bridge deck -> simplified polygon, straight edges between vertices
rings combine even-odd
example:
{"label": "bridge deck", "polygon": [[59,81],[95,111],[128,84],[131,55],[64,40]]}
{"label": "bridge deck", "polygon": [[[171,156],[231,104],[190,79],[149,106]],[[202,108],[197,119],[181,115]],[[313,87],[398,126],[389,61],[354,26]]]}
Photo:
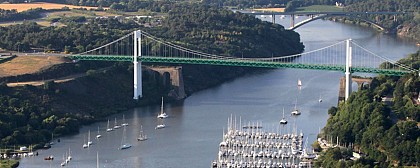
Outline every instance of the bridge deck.
{"label": "bridge deck", "polygon": [[[157,63],[184,64],[204,64],[211,65],[234,66],[254,67],[265,68],[291,68],[304,69],[321,70],[338,71],[345,72],[345,66],[339,65],[326,65],[308,64],[292,63],[276,62],[256,60],[244,59],[214,59],[192,58],[165,57],[147,56],[142,56],[137,59],[142,62]],[[133,62],[133,56],[106,55],[73,55],[68,57],[72,58],[70,59],[81,60],[110,61],[120,61]],[[400,76],[411,72],[405,71],[389,69],[364,68],[362,67],[352,67],[351,71],[354,72],[370,73],[374,73],[388,75]]]}

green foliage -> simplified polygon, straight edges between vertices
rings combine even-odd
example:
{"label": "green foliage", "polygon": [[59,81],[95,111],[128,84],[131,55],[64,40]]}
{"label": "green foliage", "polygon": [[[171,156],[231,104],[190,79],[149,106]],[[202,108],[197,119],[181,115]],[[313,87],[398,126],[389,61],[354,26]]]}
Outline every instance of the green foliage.
{"label": "green foliage", "polygon": [[415,39],[420,40],[420,20],[419,16],[420,6],[417,0],[384,0],[379,3],[375,0],[365,0],[361,1],[356,1],[352,4],[348,4],[345,9],[346,11],[357,12],[365,12],[370,11],[368,12],[383,11],[398,11],[409,12],[402,15],[369,15],[363,16],[380,24],[386,27],[390,30],[395,30],[400,29],[399,32],[407,35],[405,36],[410,36]]}
{"label": "green foliage", "polygon": [[0,9],[0,22],[11,21],[19,21],[23,20],[40,18],[42,17],[42,13],[47,11],[41,8],[37,8],[35,9],[31,9],[26,11],[20,12],[16,12],[18,11],[14,9],[10,10]]}
{"label": "green foliage", "polygon": [[[345,161],[346,167],[354,166],[359,167],[366,166],[373,167],[373,162],[377,162],[379,167],[386,167],[397,162],[400,165],[411,166],[420,164],[420,157],[417,156],[419,150],[414,150],[418,145],[420,138],[420,130],[418,125],[420,112],[420,106],[414,104],[417,98],[420,86],[419,78],[418,74],[413,73],[400,78],[380,76],[373,79],[370,88],[353,92],[348,101],[345,103],[340,104],[338,108],[332,107],[329,111],[330,116],[324,129],[324,134],[333,137],[338,137],[341,144],[352,144],[366,154],[366,158],[355,162],[351,161]],[[344,163],[336,162],[344,157],[339,156],[337,150],[328,151],[325,155],[317,164],[326,167],[334,167],[339,166]],[[379,99],[385,96],[393,96],[394,104],[389,106],[384,105]],[[405,62],[409,60],[413,60],[413,56],[418,57],[418,52],[399,62]],[[414,68],[420,65],[419,61],[412,61]]]}
{"label": "green foliage", "polygon": [[70,23],[74,23],[66,26],[58,28],[52,27],[43,28],[39,25],[33,22],[26,22],[22,24],[5,27],[0,27],[0,48],[11,50],[29,51],[31,47],[40,48],[47,48],[63,51],[67,45],[66,51],[78,53],[83,52],[87,49],[91,49],[95,47],[103,45],[124,35],[134,30],[137,26],[132,23],[122,23],[114,19],[102,20],[92,20],[87,23],[89,24],[78,24],[75,22],[84,21],[85,17],[76,17],[72,18],[62,19],[63,22]]}
{"label": "green foliage", "polygon": [[[187,6],[183,5],[179,5],[172,8],[167,19],[162,22],[162,27],[159,29],[152,30],[153,34],[159,35],[164,39],[169,39],[190,49],[194,49],[213,54],[219,54],[240,57],[268,57],[294,54],[302,52],[304,47],[300,40],[300,35],[292,31],[286,30],[280,25],[274,25],[267,22],[263,22],[255,17],[240,13],[235,13],[228,10],[223,10],[209,6],[195,5]],[[184,41],[188,41],[188,45],[185,45]]]}

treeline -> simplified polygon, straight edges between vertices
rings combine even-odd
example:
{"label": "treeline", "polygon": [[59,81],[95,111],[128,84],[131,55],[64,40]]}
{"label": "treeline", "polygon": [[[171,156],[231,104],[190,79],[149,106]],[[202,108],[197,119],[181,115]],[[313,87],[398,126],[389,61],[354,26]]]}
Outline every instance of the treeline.
{"label": "treeline", "polygon": [[40,18],[42,17],[41,13],[46,11],[45,10],[40,8],[35,8],[37,9],[30,9],[26,11],[20,12],[16,12],[18,11],[14,9],[10,10],[0,9],[0,22],[13,21],[18,21],[34,19]]}
{"label": "treeline", "polygon": [[5,27],[0,27],[0,48],[17,51],[28,51],[32,48],[41,48],[53,50],[72,52],[76,53],[83,52],[89,49],[106,44],[134,30],[139,26],[132,22],[126,23],[122,23],[115,19],[95,19],[90,21],[86,24],[75,23],[69,23],[64,27],[43,27],[33,22],[25,22],[22,24]]}
{"label": "treeline", "polygon": [[[420,121],[420,107],[416,100],[420,91],[420,79],[417,73],[413,73],[402,77],[389,77],[381,76],[373,78],[372,82],[369,87],[365,87],[357,92],[353,92],[346,103],[340,103],[338,107],[332,107],[328,112],[330,116],[324,129],[324,135],[331,137],[338,137],[340,144],[352,145],[355,150],[363,152],[366,156],[359,160],[355,161],[347,160],[351,155],[346,150],[330,149],[317,161],[316,165],[324,167],[349,167],[353,166],[360,167],[366,166],[371,167],[407,166],[418,166],[420,163],[420,130],[418,124]],[[411,55],[407,58],[400,61],[408,65],[413,65],[417,70],[420,65],[420,52]],[[393,98],[393,103],[387,106],[381,99],[387,96]]]}
{"label": "treeline", "polygon": [[293,11],[297,8],[302,7],[314,5],[334,5],[337,3],[335,2],[342,3],[343,3],[344,0],[291,0],[291,1],[287,3],[286,10],[287,11]]}
{"label": "treeline", "polygon": [[396,21],[393,15],[366,15],[366,17],[388,28],[394,32],[398,32],[402,35],[416,39],[418,41],[420,41],[420,6],[418,0],[385,0],[378,3],[374,0],[366,0],[351,4],[350,4],[344,9],[347,11],[357,12],[376,11],[388,11],[407,12],[406,14],[396,15]]}
{"label": "treeline", "polygon": [[287,3],[291,1],[292,0],[251,0],[253,1],[245,0],[203,0],[202,3],[212,5],[221,7],[224,6],[232,6],[236,7],[240,9],[246,8],[250,8],[255,7],[255,8],[262,7],[285,7]]}
{"label": "treeline", "polygon": [[294,54],[302,52],[304,47],[300,40],[299,34],[293,31],[286,30],[280,25],[263,22],[255,17],[240,13],[235,13],[228,10],[222,10],[215,7],[200,5],[192,5],[190,6],[181,5],[172,8],[167,19],[162,21],[162,26],[157,29],[152,30],[152,34],[156,34],[164,38],[181,44],[186,41],[188,42],[187,48],[194,49],[213,54],[221,54],[238,57],[268,57]]}

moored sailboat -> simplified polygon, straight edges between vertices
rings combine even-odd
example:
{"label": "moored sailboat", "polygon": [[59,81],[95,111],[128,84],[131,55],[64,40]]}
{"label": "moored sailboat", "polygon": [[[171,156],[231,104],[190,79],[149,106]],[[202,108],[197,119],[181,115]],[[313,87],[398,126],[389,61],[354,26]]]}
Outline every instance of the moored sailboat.
{"label": "moored sailboat", "polygon": [[122,122],[121,126],[128,126],[129,124],[125,122],[125,115],[123,113],[123,124]]}
{"label": "moored sailboat", "polygon": [[301,114],[297,107],[297,97],[296,99],[295,106],[291,113],[293,115],[300,115]]}
{"label": "moored sailboat", "polygon": [[99,129],[99,125],[98,127],[98,131],[96,137],[98,139],[102,137],[102,134],[101,136]]}
{"label": "moored sailboat", "polygon": [[84,137],[84,144],[81,146],[84,148],[88,148],[88,144],[86,142],[86,137]]}
{"label": "moored sailboat", "polygon": [[90,131],[89,129],[88,136],[88,142],[87,143],[88,147],[92,145],[93,143],[90,138]]}
{"label": "moored sailboat", "polygon": [[161,129],[166,127],[166,125],[164,124],[162,119],[158,119],[159,124],[154,128],[157,129]]}
{"label": "moored sailboat", "polygon": [[163,108],[163,98],[162,96],[161,106],[161,110],[158,116],[157,117],[157,118],[161,118],[161,119],[169,117],[164,111]]}
{"label": "moored sailboat", "polygon": [[65,161],[70,162],[68,161],[72,160],[72,158],[70,149],[69,147],[69,152],[67,158],[67,160]]}
{"label": "moored sailboat", "polygon": [[141,124],[141,126],[140,133],[137,139],[139,141],[143,141],[147,140],[147,136],[148,135],[144,134],[143,129]]}
{"label": "moored sailboat", "polygon": [[122,138],[121,145],[119,149],[121,150],[130,148],[132,145],[126,142],[126,126],[124,126],[124,129]]}
{"label": "moored sailboat", "polygon": [[287,120],[285,119],[284,112],[284,107],[283,110],[283,117],[280,121],[280,124],[287,124]]}
{"label": "moored sailboat", "polygon": [[110,127],[110,122],[108,118],[107,128],[106,131],[108,132],[113,131],[113,128]]}
{"label": "moored sailboat", "polygon": [[122,126],[118,125],[117,120],[117,118],[115,118],[114,127],[112,128],[117,129],[118,129]]}

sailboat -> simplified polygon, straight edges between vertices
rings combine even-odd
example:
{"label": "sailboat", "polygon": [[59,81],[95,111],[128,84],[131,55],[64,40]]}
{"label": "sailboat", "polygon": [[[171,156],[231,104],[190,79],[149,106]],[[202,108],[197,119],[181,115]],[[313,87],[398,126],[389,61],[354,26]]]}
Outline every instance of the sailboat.
{"label": "sailboat", "polygon": [[160,120],[160,124],[159,124],[154,128],[157,129],[161,129],[166,127],[166,125],[164,124],[162,119],[158,119],[159,122]]}
{"label": "sailboat", "polygon": [[283,110],[283,117],[280,121],[280,124],[287,124],[287,120],[285,120],[284,113],[284,107]]}
{"label": "sailboat", "polygon": [[117,120],[115,117],[114,127],[112,128],[117,129],[118,129],[122,126],[118,125]]}
{"label": "sailboat", "polygon": [[93,143],[90,138],[90,131],[89,129],[88,136],[88,142],[87,143],[88,147],[92,145]]}
{"label": "sailboat", "polygon": [[291,113],[293,115],[300,115],[301,114],[297,108],[297,98],[296,101],[294,109]]}
{"label": "sailboat", "polygon": [[132,145],[128,143],[126,143],[126,128],[124,125],[124,129],[122,138],[121,145],[119,149],[121,150],[130,148]]}
{"label": "sailboat", "polygon": [[321,103],[322,101],[321,94],[318,101]]}
{"label": "sailboat", "polygon": [[108,132],[113,131],[113,128],[110,128],[110,122],[108,118],[107,128],[106,131]]}
{"label": "sailboat", "polygon": [[302,82],[299,78],[298,80],[298,84],[296,85],[301,86],[302,86]]}
{"label": "sailboat", "polygon": [[54,145],[53,134],[52,132],[51,140],[49,144],[50,145]]}
{"label": "sailboat", "polygon": [[96,136],[96,140],[97,139],[101,138],[102,134],[101,136],[99,129],[99,125],[98,127],[98,131]]}
{"label": "sailboat", "polygon": [[84,137],[84,144],[81,146],[84,148],[88,148],[88,144],[86,144],[86,139],[85,138],[87,137]]}
{"label": "sailboat", "polygon": [[65,155],[63,153],[63,162],[60,164],[62,167],[66,165],[66,163],[67,163],[65,159]]}
{"label": "sailboat", "polygon": [[159,115],[158,114],[157,118],[161,118],[161,119],[169,117],[168,116],[163,110],[163,96],[162,98],[161,107],[161,111]]}
{"label": "sailboat", "polygon": [[139,141],[143,141],[147,140],[147,136],[144,134],[143,129],[141,124],[141,126],[140,133],[138,138],[136,139]]}
{"label": "sailboat", "polygon": [[69,152],[67,157],[66,162],[70,162],[68,161],[72,160],[72,158],[70,149],[69,147]]}
{"label": "sailboat", "polygon": [[125,117],[123,113],[123,124],[122,122],[121,126],[128,126],[129,124],[125,122]]}

